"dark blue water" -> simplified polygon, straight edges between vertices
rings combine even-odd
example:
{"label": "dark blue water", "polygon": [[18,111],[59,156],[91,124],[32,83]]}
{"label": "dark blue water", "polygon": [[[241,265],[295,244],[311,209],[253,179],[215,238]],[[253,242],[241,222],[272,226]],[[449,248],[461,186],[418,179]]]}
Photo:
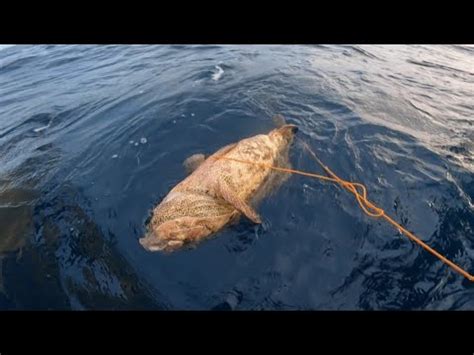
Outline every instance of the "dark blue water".
{"label": "dark blue water", "polygon": [[[0,48],[0,309],[268,309],[289,310],[312,309],[474,309],[474,286],[382,221],[365,216],[351,195],[336,186],[295,175],[257,208],[265,223],[257,227],[244,220],[194,249],[169,255],[146,252],[139,244],[150,210],[185,176],[182,160],[195,153],[210,153],[231,142],[273,129],[272,115],[279,113],[300,128],[298,134],[340,177],[367,184],[370,198],[419,237],[474,274],[474,48],[467,46],[3,46]],[[294,168],[321,172],[297,140],[290,153]]]}

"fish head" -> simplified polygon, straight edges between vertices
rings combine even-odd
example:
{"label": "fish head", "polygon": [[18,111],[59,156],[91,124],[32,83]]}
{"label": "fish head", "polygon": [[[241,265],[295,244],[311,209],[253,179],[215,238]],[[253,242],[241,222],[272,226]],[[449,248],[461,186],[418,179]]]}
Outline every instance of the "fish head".
{"label": "fish head", "polygon": [[147,234],[139,240],[140,244],[148,251],[154,252],[155,251],[172,252],[194,243],[209,235],[211,232],[207,227],[202,218],[190,217],[181,217],[167,221],[156,226],[151,223]]}
{"label": "fish head", "polygon": [[286,124],[282,126],[271,131],[269,134],[270,139],[274,141],[279,145],[284,146],[289,146],[292,142],[294,138],[295,133],[298,131],[298,127],[296,125],[290,124]]}
{"label": "fish head", "polygon": [[181,194],[174,194],[172,198],[166,199],[156,208],[150,221],[147,227],[147,232],[145,236],[139,240],[140,244],[148,251],[155,251],[172,252],[196,244],[224,226],[236,211],[231,205],[223,204],[211,197],[198,194],[188,193]]}

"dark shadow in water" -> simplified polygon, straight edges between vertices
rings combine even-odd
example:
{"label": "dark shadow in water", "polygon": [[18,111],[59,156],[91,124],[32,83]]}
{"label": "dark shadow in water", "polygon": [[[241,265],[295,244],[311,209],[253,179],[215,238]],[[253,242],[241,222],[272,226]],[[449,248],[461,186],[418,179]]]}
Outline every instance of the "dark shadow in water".
{"label": "dark shadow in water", "polygon": [[[25,168],[23,165],[0,182],[0,273],[0,309],[162,309],[168,307],[163,303],[156,301],[157,297],[137,276],[121,255],[115,250],[113,235],[106,237],[85,209],[89,204],[75,187],[67,183],[58,183],[54,179],[42,188],[44,192],[40,195],[32,186],[41,183],[31,175],[29,181],[22,181],[23,186],[30,186],[32,188],[19,187],[14,182],[17,171],[21,174]],[[49,154],[30,159],[25,165],[35,165],[40,169],[48,169],[58,152],[49,149]]]}

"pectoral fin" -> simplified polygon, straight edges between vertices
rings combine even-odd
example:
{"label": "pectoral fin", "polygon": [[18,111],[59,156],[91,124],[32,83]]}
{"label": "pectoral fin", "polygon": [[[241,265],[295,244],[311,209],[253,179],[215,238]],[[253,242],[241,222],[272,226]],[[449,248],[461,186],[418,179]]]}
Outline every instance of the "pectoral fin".
{"label": "pectoral fin", "polygon": [[257,224],[261,224],[261,219],[257,212],[247,203],[238,196],[229,186],[225,181],[219,181],[219,188],[221,196],[224,200],[230,204],[236,209],[252,221]]}
{"label": "pectoral fin", "polygon": [[204,154],[194,154],[186,159],[183,163],[183,165],[185,168],[187,173],[190,174],[200,166],[205,160],[206,159]]}

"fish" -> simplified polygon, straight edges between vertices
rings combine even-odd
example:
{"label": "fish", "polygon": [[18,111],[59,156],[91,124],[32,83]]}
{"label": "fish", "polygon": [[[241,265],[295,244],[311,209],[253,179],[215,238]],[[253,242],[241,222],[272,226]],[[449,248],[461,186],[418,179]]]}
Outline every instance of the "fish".
{"label": "fish", "polygon": [[[259,134],[225,146],[207,157],[203,154],[195,154],[186,159],[183,164],[189,175],[168,192],[165,198],[153,209],[145,234],[139,241],[144,249],[151,252],[159,251],[169,253],[186,248],[191,248],[210,238],[227,226],[237,222],[242,215],[257,225],[263,222],[254,207],[288,178],[288,174],[274,171],[268,167],[258,164],[275,165],[289,167],[289,150],[298,129],[296,125],[288,124],[281,115],[277,115],[272,119],[279,125],[266,134]],[[255,164],[239,162],[231,159],[254,162]]]}

